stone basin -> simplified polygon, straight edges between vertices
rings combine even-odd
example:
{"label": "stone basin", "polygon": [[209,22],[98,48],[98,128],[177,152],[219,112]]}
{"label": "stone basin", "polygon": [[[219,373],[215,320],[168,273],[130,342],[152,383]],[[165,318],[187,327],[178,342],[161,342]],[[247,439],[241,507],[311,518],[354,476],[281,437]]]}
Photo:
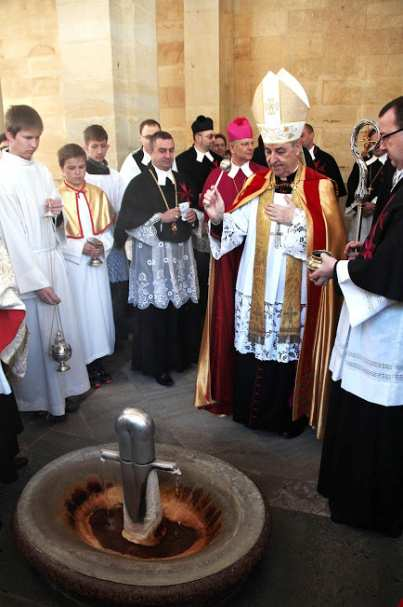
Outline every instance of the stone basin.
{"label": "stone basin", "polygon": [[199,551],[190,549],[184,555],[168,558],[135,558],[101,549],[84,540],[71,516],[71,497],[82,491],[83,501],[89,486],[96,486],[97,482],[118,492],[121,484],[119,464],[100,461],[100,449],[117,449],[115,443],[81,449],[67,454],[53,461],[37,473],[26,486],[17,505],[15,527],[18,546],[33,567],[53,585],[70,595],[77,596],[91,604],[100,602],[108,606],[138,605],[143,607],[216,606],[229,601],[261,557],[269,536],[270,518],[262,496],[253,482],[237,469],[217,458],[198,452],[167,445],[156,445],[157,458],[176,462],[183,473],[178,487],[176,478],[164,472],[158,472],[163,505],[165,495],[174,494],[195,511],[196,517],[207,521],[207,540]]}

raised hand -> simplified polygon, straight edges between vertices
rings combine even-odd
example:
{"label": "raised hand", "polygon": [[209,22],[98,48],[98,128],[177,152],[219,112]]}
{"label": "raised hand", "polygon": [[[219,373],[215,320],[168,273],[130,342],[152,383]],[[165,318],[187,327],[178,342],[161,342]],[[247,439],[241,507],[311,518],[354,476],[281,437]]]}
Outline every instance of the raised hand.
{"label": "raised hand", "polygon": [[222,221],[225,210],[224,202],[220,194],[214,186],[212,186],[206,192],[203,198],[202,204],[207,214],[211,220],[215,223],[219,223]]}

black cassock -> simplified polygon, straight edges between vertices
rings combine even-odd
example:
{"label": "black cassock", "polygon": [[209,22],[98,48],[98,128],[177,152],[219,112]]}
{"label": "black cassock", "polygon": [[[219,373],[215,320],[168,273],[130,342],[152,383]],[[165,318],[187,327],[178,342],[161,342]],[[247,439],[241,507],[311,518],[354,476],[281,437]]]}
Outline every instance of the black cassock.
{"label": "black cassock", "polygon": [[[195,343],[198,339],[196,310],[198,305],[189,301],[177,309],[171,302],[165,310],[152,305],[144,309],[136,308],[133,331],[132,368],[157,377],[172,370],[181,371],[197,360]],[[134,178],[129,184],[125,192],[115,231],[115,245],[122,248],[127,237],[126,230],[134,229],[142,225],[156,213],[167,210],[155,181],[149,171],[157,178],[152,166]],[[187,241],[191,237],[192,226],[188,223],[179,220],[176,224],[176,230],[172,231],[171,224],[155,223],[157,235],[162,242],[178,243]],[[189,186],[184,175],[173,171],[177,183],[178,201],[184,201],[185,197],[194,207],[196,196]],[[173,184],[167,178],[166,185],[161,187],[170,209],[175,206],[175,192]]]}
{"label": "black cassock", "polygon": [[[366,401],[343,389],[340,382],[332,383],[332,387],[319,478],[318,491],[328,499],[333,521],[373,530],[395,538],[403,532],[403,406],[383,406]],[[381,207],[373,224],[373,230],[365,241],[366,255],[349,262],[350,279],[361,288],[399,302],[403,302],[403,180],[400,180]],[[401,346],[401,360],[396,363],[403,369],[403,344]]]}
{"label": "black cassock", "polygon": [[[376,195],[378,204],[380,195],[386,192],[389,192],[391,187],[390,170],[391,165],[389,159],[384,164],[378,159],[369,165],[368,164],[367,183],[370,192],[368,199],[370,202]],[[355,194],[359,181],[359,171],[357,163],[355,163],[351,171],[347,181],[347,197],[345,206],[348,207],[355,201]]]}
{"label": "black cassock", "polygon": [[315,145],[314,148],[314,153],[313,168],[318,172],[326,176],[332,180],[336,187],[336,195],[339,197],[346,195],[346,189],[339,168],[335,159],[331,155]]}

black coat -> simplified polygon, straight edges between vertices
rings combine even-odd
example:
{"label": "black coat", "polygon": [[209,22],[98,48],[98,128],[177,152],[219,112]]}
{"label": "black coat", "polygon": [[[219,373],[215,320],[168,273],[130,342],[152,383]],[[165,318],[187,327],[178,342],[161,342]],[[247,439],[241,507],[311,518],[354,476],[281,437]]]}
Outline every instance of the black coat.
{"label": "black coat", "polygon": [[403,180],[402,178],[394,188],[388,192],[388,196],[382,205],[373,221],[373,226],[370,234],[364,244],[364,251],[355,259],[349,261],[348,270],[351,280],[358,286],[370,292],[398,301],[403,301],[403,249],[402,245],[403,223]]}
{"label": "black coat", "polygon": [[222,159],[219,155],[214,152],[210,152],[214,159],[213,163],[205,156],[202,162],[198,162],[195,148],[193,146],[188,149],[176,157],[176,161],[178,169],[188,180],[197,194],[201,194],[205,182],[212,169],[213,169],[219,166]]}
{"label": "black coat", "polygon": [[314,148],[314,155],[313,168],[318,172],[330,178],[336,184],[336,194],[340,197],[346,195],[346,189],[338,166],[333,156],[321,149],[315,145]]}
{"label": "black coat", "polygon": [[[126,188],[123,198],[121,208],[115,228],[115,246],[120,249],[124,244],[127,238],[126,230],[134,229],[142,225],[155,214],[165,212],[167,209],[158,187],[150,172],[151,170],[156,178],[157,175],[151,165],[147,169],[132,179]],[[176,231],[172,231],[169,224],[159,222],[156,224],[158,237],[161,241],[178,242],[185,242],[191,235],[192,227],[188,222],[178,221]],[[189,201],[193,207],[197,199],[196,195],[192,191],[184,175],[173,171],[177,186],[178,202]],[[174,187],[168,179],[166,185],[161,187],[170,208],[175,208],[175,194]]]}

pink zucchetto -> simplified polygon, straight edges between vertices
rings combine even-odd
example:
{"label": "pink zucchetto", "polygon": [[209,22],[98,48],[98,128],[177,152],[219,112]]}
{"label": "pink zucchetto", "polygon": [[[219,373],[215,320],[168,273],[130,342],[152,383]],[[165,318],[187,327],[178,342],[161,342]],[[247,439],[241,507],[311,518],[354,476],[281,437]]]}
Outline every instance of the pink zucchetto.
{"label": "pink zucchetto", "polygon": [[246,117],[242,116],[240,117],[236,117],[233,121],[228,124],[227,129],[228,138],[229,142],[232,142],[245,139],[253,139],[253,132],[252,127],[249,121]]}

